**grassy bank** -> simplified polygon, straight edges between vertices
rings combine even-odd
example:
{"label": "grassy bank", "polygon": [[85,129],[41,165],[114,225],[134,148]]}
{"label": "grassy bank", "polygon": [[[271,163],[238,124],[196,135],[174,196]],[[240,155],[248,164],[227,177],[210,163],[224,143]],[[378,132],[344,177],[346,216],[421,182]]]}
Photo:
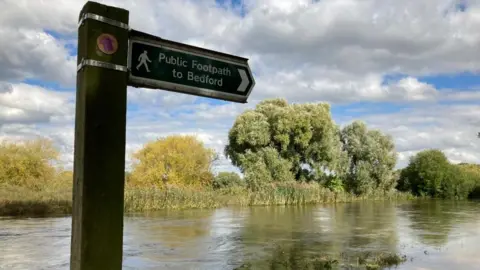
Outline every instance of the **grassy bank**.
{"label": "grassy bank", "polygon": [[57,215],[66,215],[71,213],[71,199],[72,195],[70,190],[53,190],[47,188],[43,190],[33,190],[23,187],[7,185],[0,186],[0,216],[34,216]]}
{"label": "grassy bank", "polygon": [[[238,187],[225,189],[213,190],[209,189],[201,190],[182,188],[155,189],[149,188],[126,188],[125,195],[125,212],[141,212],[165,209],[208,208],[214,208],[232,205],[245,206],[268,205],[298,205],[340,202],[349,202],[359,200],[388,200],[411,199],[412,195],[400,193],[391,193],[387,194],[381,193],[362,196],[357,196],[344,192],[333,192],[316,184],[293,184],[288,184],[268,186],[257,192],[253,192],[247,189]],[[0,188],[0,216],[33,216],[56,215],[67,215],[71,213],[71,191],[66,189],[60,190],[54,190],[33,191],[23,188],[10,186]]]}

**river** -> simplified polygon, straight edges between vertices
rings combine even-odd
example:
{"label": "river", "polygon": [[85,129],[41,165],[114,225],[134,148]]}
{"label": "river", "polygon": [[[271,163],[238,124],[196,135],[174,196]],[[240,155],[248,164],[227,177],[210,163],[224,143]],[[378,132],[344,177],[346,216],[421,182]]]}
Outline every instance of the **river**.
{"label": "river", "polygon": [[[480,202],[421,201],[411,202],[396,202],[371,201],[365,202],[308,206],[281,206],[203,210],[165,211],[156,213],[125,216],[124,237],[124,269],[233,269],[250,261],[268,261],[291,253],[346,254],[362,251],[385,251],[405,254],[409,260],[396,268],[424,270],[479,269],[480,261]],[[69,269],[70,235],[71,217],[56,218],[0,218],[0,269],[33,269]],[[284,250],[279,253],[279,246]]]}

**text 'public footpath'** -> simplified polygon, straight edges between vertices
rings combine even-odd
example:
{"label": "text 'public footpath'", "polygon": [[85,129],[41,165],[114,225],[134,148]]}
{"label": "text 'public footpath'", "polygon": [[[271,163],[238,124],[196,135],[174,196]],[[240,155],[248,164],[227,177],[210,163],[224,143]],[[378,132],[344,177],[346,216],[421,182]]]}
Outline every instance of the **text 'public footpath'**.
{"label": "text 'public footpath'", "polygon": [[[211,74],[203,74],[199,75],[192,71],[186,71],[186,79],[189,81],[219,86],[223,86],[223,76],[232,76],[231,70],[227,67],[220,68],[214,66],[210,64],[203,64],[196,60],[188,60],[178,56],[167,55],[166,53],[159,53],[158,61],[162,64],[166,64],[183,68],[190,68],[204,73],[206,72]],[[150,70],[147,63],[152,63],[145,50],[138,58],[139,63],[136,68],[138,69],[143,66],[148,73]],[[172,69],[172,75],[174,78],[183,79],[185,76],[184,72],[177,69]]]}

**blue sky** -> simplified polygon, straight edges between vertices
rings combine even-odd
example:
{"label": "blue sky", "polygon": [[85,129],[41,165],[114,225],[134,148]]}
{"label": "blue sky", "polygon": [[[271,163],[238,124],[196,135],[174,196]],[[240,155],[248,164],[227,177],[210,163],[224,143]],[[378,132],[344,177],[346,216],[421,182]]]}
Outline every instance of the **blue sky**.
{"label": "blue sky", "polygon": [[[378,128],[395,139],[399,156],[398,166],[404,166],[409,156],[423,149],[432,147],[442,149],[453,162],[480,162],[480,148],[476,133],[479,128],[480,96],[478,89],[480,84],[480,56],[477,50],[480,40],[479,29],[480,4],[464,1],[390,0],[336,1],[224,0],[147,0],[135,3],[125,0],[104,0],[100,2],[130,9],[130,27],[172,40],[248,57],[257,83],[246,105],[152,89],[128,88],[127,154],[137,150],[147,141],[170,134],[195,134],[210,147],[221,153],[230,128],[236,116],[265,98],[283,97],[290,102],[329,102],[332,106],[332,114],[337,123],[343,125],[355,119],[363,120],[373,128]],[[5,3],[0,30],[0,113],[0,136],[7,138],[51,137],[62,150],[63,165],[71,166],[73,150],[73,125],[75,89],[77,15],[85,1],[52,1],[49,5],[37,0],[27,7],[14,2]],[[223,157],[216,170],[236,170]],[[18,40],[14,45],[7,40]]]}

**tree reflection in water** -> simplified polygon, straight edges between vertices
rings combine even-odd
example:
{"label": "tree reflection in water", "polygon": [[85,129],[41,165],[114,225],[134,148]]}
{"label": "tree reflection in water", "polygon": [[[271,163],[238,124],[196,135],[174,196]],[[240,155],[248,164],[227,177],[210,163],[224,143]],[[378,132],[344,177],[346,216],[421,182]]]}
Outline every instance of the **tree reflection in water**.
{"label": "tree reflection in water", "polygon": [[248,246],[250,251],[246,257],[250,259],[240,269],[328,269],[337,262],[344,264],[357,264],[367,257],[374,259],[381,253],[390,253],[394,254],[398,253],[396,226],[396,207],[394,203],[386,202],[382,203],[361,202],[348,204],[339,204],[328,206],[267,207],[252,208],[249,217],[242,231],[242,239]]}

